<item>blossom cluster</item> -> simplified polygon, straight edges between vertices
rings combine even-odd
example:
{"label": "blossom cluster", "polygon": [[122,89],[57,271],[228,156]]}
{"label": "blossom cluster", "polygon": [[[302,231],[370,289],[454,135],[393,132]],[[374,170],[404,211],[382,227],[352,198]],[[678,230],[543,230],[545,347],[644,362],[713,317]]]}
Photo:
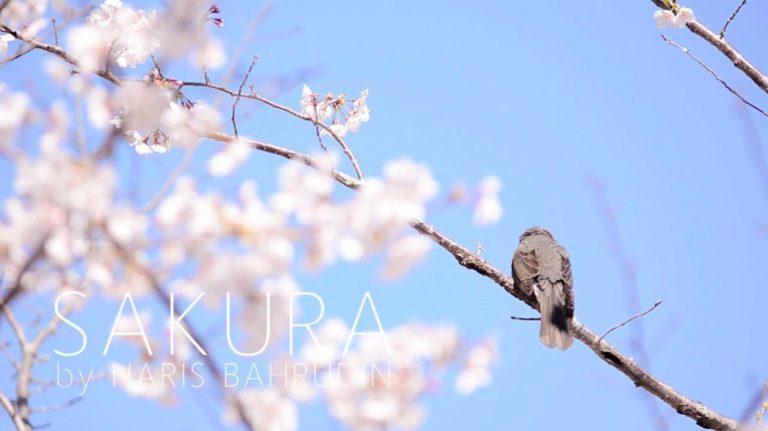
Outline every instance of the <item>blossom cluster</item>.
{"label": "blossom cluster", "polygon": [[[368,90],[364,90],[356,99],[349,101],[344,94],[336,95],[329,93],[323,96],[313,92],[308,86],[304,85],[302,90],[301,113],[307,117],[317,122],[331,121],[329,128],[336,136],[343,137],[349,132],[357,132],[362,124],[370,120],[370,112],[367,104]],[[327,134],[327,130],[322,130],[320,134]]]}
{"label": "blossom cluster", "polygon": [[220,42],[205,32],[204,27],[211,9],[205,9],[203,1],[172,0],[165,14],[152,10],[135,9],[119,0],[106,0],[88,16],[85,23],[70,30],[67,34],[67,48],[79,61],[84,69],[91,71],[106,69],[113,62],[121,68],[135,68],[142,65],[154,54],[162,55],[171,58],[177,58],[189,54],[193,64],[201,68],[214,69],[222,67],[226,59],[226,55]]}
{"label": "blossom cluster", "polygon": [[676,28],[680,28],[685,27],[686,24],[695,21],[695,16],[691,8],[681,7],[675,12],[670,10],[662,9],[657,10],[653,15],[658,28],[665,28],[669,27]]}
{"label": "blossom cluster", "polygon": [[170,89],[151,83],[135,81],[126,83],[115,94],[111,102],[116,115],[110,123],[124,132],[137,154],[164,153],[174,145],[190,145],[196,142],[210,131],[217,130],[220,125],[220,115],[204,103],[183,104],[176,100],[176,96]]}
{"label": "blossom cluster", "polygon": [[[159,66],[184,58],[205,72],[223,66],[227,57],[221,44],[205,26],[221,27],[220,9],[201,0],[169,0],[162,9],[138,9],[120,0],[105,0],[80,20],[58,28],[68,60],[50,57],[41,68],[58,88],[49,104],[37,106],[28,94],[0,83],[0,156],[14,182],[11,195],[4,198],[0,212],[0,273],[5,281],[21,277],[25,288],[41,294],[55,294],[65,288],[99,292],[101,298],[118,299],[128,292],[137,298],[148,296],[157,285],[189,301],[205,291],[201,306],[220,311],[229,293],[238,304],[234,317],[240,348],[251,352],[262,346],[266,338],[285,339],[292,294],[303,291],[297,273],[325,271],[340,261],[357,262],[373,257],[381,261],[379,273],[387,281],[402,277],[427,258],[433,242],[408,227],[414,220],[427,218],[442,189],[428,167],[405,157],[384,162],[381,175],[367,177],[355,193],[339,190],[331,176],[338,160],[334,153],[320,153],[313,169],[290,160],[278,169],[274,187],[261,188],[253,181],[235,181],[233,175],[254,153],[248,139],[232,139],[201,164],[206,169],[175,176],[165,186],[124,167],[126,157],[133,163],[151,163],[135,154],[160,156],[175,147],[191,148],[223,128],[222,115],[211,100],[189,100],[182,92],[183,82],[163,77]],[[455,373],[455,390],[465,395],[489,383],[496,352],[494,339],[469,347],[453,325],[412,322],[388,330],[391,354],[378,343],[363,340],[344,356],[342,341],[351,331],[341,320],[329,320],[318,333],[320,345],[305,344],[298,357],[287,357],[281,349],[270,353],[282,361],[311,363],[324,371],[324,387],[293,386],[281,389],[245,390],[238,395],[261,430],[291,430],[297,428],[297,406],[312,399],[324,398],[330,414],[350,429],[416,429],[425,419],[424,397],[438,388],[448,369]],[[370,120],[367,89],[354,99],[330,93],[322,96],[303,86],[298,117],[314,123],[321,136],[345,137]],[[50,24],[46,0],[10,0],[0,15],[3,24],[22,29],[20,39],[37,36]],[[501,219],[500,179],[486,176],[468,197],[476,224],[488,225]],[[130,395],[170,403],[176,399],[173,388],[162,388],[134,379],[127,360],[112,364],[114,382]],[[392,384],[365,385],[352,370],[335,375],[326,371],[342,360],[359,364],[392,363]],[[181,366],[191,359],[194,350],[179,337],[173,356],[151,335],[154,357],[136,357],[154,369],[166,361]],[[132,183],[157,192],[148,205],[132,194]],[[0,55],[19,42],[9,34],[0,35]],[[109,71],[120,77],[120,84],[101,82],[95,72]],[[141,313],[141,325],[149,329],[153,315]],[[126,331],[135,323],[129,320],[117,322]],[[141,340],[129,340],[141,351]]]}
{"label": "blossom cluster", "polygon": [[[316,341],[307,341],[298,356],[282,359],[289,374],[297,368],[319,370],[320,376],[316,386],[290,375],[285,378],[286,385],[262,389],[246,389],[241,394],[249,417],[259,430],[297,430],[299,421],[295,405],[312,401],[321,395],[331,415],[350,430],[391,429],[414,430],[421,426],[426,416],[426,410],[422,403],[424,398],[438,389],[440,381],[448,369],[462,363],[456,375],[456,391],[465,395],[488,383],[490,376],[488,369],[496,357],[495,341],[490,338],[464,352],[458,331],[453,325],[412,323],[400,325],[386,332],[391,353],[379,337],[364,338],[353,348],[345,353],[345,345],[350,329],[341,319],[330,319],[317,332]],[[231,407],[224,415],[227,422],[234,422],[237,417],[236,409]]]}

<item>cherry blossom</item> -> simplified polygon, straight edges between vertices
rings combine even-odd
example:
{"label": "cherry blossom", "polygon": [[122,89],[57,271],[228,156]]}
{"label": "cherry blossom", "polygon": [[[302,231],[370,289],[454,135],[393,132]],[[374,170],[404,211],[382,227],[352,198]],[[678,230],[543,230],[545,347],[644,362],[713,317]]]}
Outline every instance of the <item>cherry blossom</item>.
{"label": "cherry blossom", "polygon": [[465,395],[471,394],[481,387],[486,386],[490,383],[492,376],[491,368],[497,359],[498,341],[495,337],[490,337],[471,349],[466,355],[463,366],[455,381],[455,390],[459,393]]}
{"label": "cherry blossom", "polygon": [[[247,390],[240,393],[240,397],[245,407],[246,413],[255,426],[254,431],[293,431],[298,429],[298,413],[295,405],[290,399],[285,397],[278,392],[273,390]],[[239,416],[236,410],[231,406],[225,411],[223,419],[225,424],[232,425],[237,423]]]}
{"label": "cherry blossom", "polygon": [[[27,27],[35,25],[35,23],[41,21],[41,17],[45,14],[48,6],[48,0],[11,0],[5,7],[0,14],[0,21],[13,27]],[[46,21],[42,19],[43,23]]]}
{"label": "cherry blossom", "polygon": [[[417,429],[424,420],[426,413],[420,401],[430,391],[430,383],[437,370],[449,364],[456,354],[458,346],[458,334],[453,326],[443,325],[405,324],[386,332],[391,347],[392,356],[377,337],[363,338],[359,344],[345,356],[341,356],[345,328],[337,322],[329,322],[330,328],[322,328],[320,340],[331,349],[318,357],[328,361],[335,357],[348,366],[336,368],[330,367],[323,383],[323,391],[327,401],[329,412],[351,430],[386,429]],[[317,358],[318,349],[308,348],[302,351],[306,354],[314,354],[304,359]],[[377,372],[369,372],[372,365],[380,367]]]}
{"label": "cherry blossom", "polygon": [[669,27],[676,28],[681,28],[691,22],[695,21],[695,16],[691,8],[681,7],[676,13],[670,10],[662,9],[657,10],[653,15],[658,28],[665,28]]}
{"label": "cherry blossom", "polygon": [[5,84],[0,81],[0,151],[9,146],[13,137],[16,133],[16,131],[31,114],[30,99],[24,92],[15,92],[8,90]]}
{"label": "cherry blossom", "polygon": [[138,154],[165,153],[174,145],[190,145],[198,140],[211,130],[216,130],[221,122],[217,112],[201,102],[193,104],[191,108],[183,106],[175,100],[175,96],[170,90],[151,83],[135,81],[126,83],[115,95],[112,101],[115,111],[119,113],[112,123],[122,131]]}
{"label": "cherry blossom", "polygon": [[[286,366],[293,376],[302,365],[316,367],[322,386],[299,381],[282,387],[239,390],[236,395],[258,430],[297,430],[297,406],[312,400],[323,400],[330,414],[352,430],[417,428],[425,419],[424,399],[439,386],[446,369],[459,370],[463,388],[476,389],[490,381],[490,362],[461,360],[461,336],[452,324],[407,323],[385,330],[392,352],[377,337],[356,339],[344,354],[350,327],[341,319],[330,317],[316,332],[318,344],[306,339],[296,355],[285,354],[291,314],[303,311],[290,301],[305,288],[299,282],[306,271],[322,272],[340,260],[352,262],[374,257],[382,261],[378,274],[390,281],[405,275],[425,259],[432,246],[428,238],[412,233],[409,224],[425,217],[441,188],[428,167],[405,157],[383,163],[381,173],[368,175],[354,194],[341,188],[332,177],[340,157],[332,153],[315,154],[312,168],[291,160],[278,168],[274,186],[236,180],[231,175],[248,161],[254,151],[247,138],[230,139],[201,164],[210,176],[193,172],[170,179],[147,204],[131,195],[116,160],[140,155],[159,155],[180,147],[190,150],[207,137],[222,135],[221,109],[203,92],[203,100],[189,100],[190,86],[170,75],[182,57],[198,68],[213,69],[227,63],[224,45],[212,35],[222,23],[219,8],[201,0],[171,0],[160,9],[138,9],[120,0],[105,0],[82,19],[62,31],[63,48],[77,61],[47,60],[41,69],[61,90],[38,108],[27,94],[0,86],[0,152],[13,163],[13,190],[0,209],[0,271],[7,280],[22,274],[30,291],[46,293],[77,285],[78,289],[118,303],[129,292],[136,299],[163,291],[189,302],[204,294],[199,306],[208,314],[231,312],[233,346],[249,354],[264,348],[272,366]],[[139,317],[154,355],[146,354],[142,337],[118,337],[115,342],[127,343],[135,357],[123,357],[109,366],[111,382],[125,394],[167,404],[177,400],[179,388],[154,380],[168,366],[183,367],[197,350],[182,336],[174,337],[174,356],[149,324],[159,316],[143,310]],[[330,93],[322,96],[303,86],[300,115],[316,122],[320,136],[344,137],[370,120],[367,89],[354,99]],[[48,5],[42,0],[12,0],[3,11],[3,22],[22,25],[30,35],[42,31],[49,21],[42,17]],[[474,216],[491,223],[501,216],[498,179],[482,181]],[[136,331],[138,323],[128,311],[118,320],[118,331]],[[229,395],[223,420],[228,423],[240,419]],[[102,81],[94,71],[108,71],[118,78],[118,83]],[[0,51],[15,39],[7,34],[0,37]],[[364,370],[373,365],[387,373],[371,375]],[[19,134],[20,128],[28,126],[35,133]],[[18,135],[32,141],[16,145]],[[32,258],[36,264],[23,269]]]}
{"label": "cherry blossom", "polygon": [[499,198],[499,192],[501,188],[501,180],[495,176],[489,176],[482,179],[479,188],[479,195],[474,207],[474,212],[473,217],[475,222],[480,225],[485,225],[492,224],[500,220],[503,214],[503,210]]}
{"label": "cherry blossom", "polygon": [[249,144],[242,140],[237,140],[226,145],[222,150],[211,157],[208,162],[208,170],[211,175],[218,177],[229,175],[239,166],[245,162],[251,153],[251,149]]}
{"label": "cherry blossom", "polygon": [[14,36],[10,34],[2,34],[4,35],[0,35],[0,54],[4,54],[7,51],[9,43],[15,40]]}
{"label": "cherry blossom", "polygon": [[[332,92],[322,97],[311,90],[308,86],[304,85],[302,89],[302,97],[300,103],[302,114],[319,122],[331,121],[329,128],[336,135],[342,137],[349,132],[357,132],[362,124],[370,120],[370,111],[367,105],[368,90],[364,90],[357,99],[350,101],[342,94],[335,96]],[[327,135],[328,131],[324,129],[320,131],[321,135]]]}

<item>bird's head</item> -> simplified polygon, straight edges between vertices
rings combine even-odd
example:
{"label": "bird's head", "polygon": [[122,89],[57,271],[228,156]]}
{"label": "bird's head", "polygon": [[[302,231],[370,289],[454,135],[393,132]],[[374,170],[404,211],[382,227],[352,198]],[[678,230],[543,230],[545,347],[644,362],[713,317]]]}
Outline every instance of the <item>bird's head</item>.
{"label": "bird's head", "polygon": [[522,233],[519,239],[521,242],[525,238],[537,235],[544,235],[550,238],[554,239],[553,235],[546,229],[542,227],[538,226],[534,226],[527,229]]}

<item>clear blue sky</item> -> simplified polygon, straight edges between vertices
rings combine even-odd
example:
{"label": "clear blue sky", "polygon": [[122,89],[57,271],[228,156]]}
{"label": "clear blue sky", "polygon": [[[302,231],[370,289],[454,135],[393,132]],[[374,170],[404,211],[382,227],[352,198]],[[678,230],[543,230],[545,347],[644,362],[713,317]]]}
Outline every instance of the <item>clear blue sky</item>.
{"label": "clear blue sky", "polygon": [[[571,253],[575,280],[577,316],[598,333],[628,317],[620,270],[614,262],[586,175],[597,175],[605,184],[629,253],[636,263],[641,305],[649,306],[658,298],[665,303],[645,319],[654,372],[669,384],[725,414],[739,418],[762,380],[768,377],[765,314],[768,292],[763,285],[768,251],[768,203],[754,166],[735,99],[693,62],[663,42],[651,16],[655,7],[647,0],[624,2],[566,2],[548,0],[532,2],[402,2],[279,2],[247,53],[262,56],[254,72],[257,82],[312,66],[308,84],[317,91],[356,93],[369,87],[372,120],[349,139],[368,175],[379,172],[384,161],[404,155],[429,165],[443,186],[493,173],[503,179],[502,199],[506,212],[501,222],[489,228],[475,229],[467,212],[458,209],[435,215],[430,222],[469,247],[481,240],[488,260],[506,269],[520,232],[534,223],[548,227]],[[386,327],[416,318],[429,321],[453,320],[472,338],[493,330],[502,336],[501,357],[492,386],[464,399],[448,391],[427,398],[429,413],[424,430],[509,429],[540,430],[571,429],[652,430],[650,419],[633,385],[580,344],[566,353],[548,350],[537,343],[536,324],[509,321],[509,314],[527,315],[531,312],[491,282],[459,267],[451,257],[435,248],[426,263],[397,284],[379,281],[376,264],[336,265],[322,274],[300,278],[303,288],[323,293],[337,313],[351,320],[362,291],[372,290]],[[191,397],[170,410],[114,392],[103,386],[79,405],[51,416],[54,430],[82,428],[83,420],[103,429],[211,430],[204,412]],[[315,151],[313,131],[278,113],[241,103],[246,120],[241,123],[241,133],[305,151]],[[729,29],[729,38],[756,64],[768,67],[766,4],[750,3]],[[665,32],[692,50],[756,103],[768,107],[768,100],[709,46],[683,29]],[[222,2],[225,41],[233,45],[260,6],[257,2]],[[274,171],[283,161],[258,153],[236,177],[254,177],[265,191],[274,187]],[[171,156],[163,160],[141,162],[139,192],[146,199],[179,158]],[[704,23],[718,30],[737,1],[687,3]],[[0,81],[30,83],[37,74],[35,53],[20,64],[0,69]],[[339,429],[312,407],[301,415],[302,429]],[[673,430],[694,430],[694,423],[661,406]],[[763,138],[768,139],[768,119],[748,113]],[[629,332],[625,327],[609,338],[626,351]],[[283,103],[297,106],[300,89],[295,88],[278,97]],[[128,168],[132,155],[123,151],[120,161]],[[299,26],[298,34],[270,36]],[[113,314],[114,304],[102,304],[105,316]],[[7,196],[9,179],[0,188]],[[93,320],[102,312],[90,309]]]}

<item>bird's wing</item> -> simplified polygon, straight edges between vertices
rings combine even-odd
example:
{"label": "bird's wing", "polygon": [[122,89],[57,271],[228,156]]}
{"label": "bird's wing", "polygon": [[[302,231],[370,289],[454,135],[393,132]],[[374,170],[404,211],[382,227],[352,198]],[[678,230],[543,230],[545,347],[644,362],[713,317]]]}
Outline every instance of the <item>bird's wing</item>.
{"label": "bird's wing", "polygon": [[512,264],[512,272],[515,283],[519,284],[519,285],[526,294],[530,295],[533,293],[532,288],[535,279],[539,274],[539,263],[534,249],[528,251],[520,248],[514,253]]}
{"label": "bird's wing", "polygon": [[562,281],[564,285],[565,303],[568,316],[572,317],[574,313],[573,279],[571,269],[571,265],[568,252],[561,246],[559,248],[559,252],[561,259],[561,267]]}

